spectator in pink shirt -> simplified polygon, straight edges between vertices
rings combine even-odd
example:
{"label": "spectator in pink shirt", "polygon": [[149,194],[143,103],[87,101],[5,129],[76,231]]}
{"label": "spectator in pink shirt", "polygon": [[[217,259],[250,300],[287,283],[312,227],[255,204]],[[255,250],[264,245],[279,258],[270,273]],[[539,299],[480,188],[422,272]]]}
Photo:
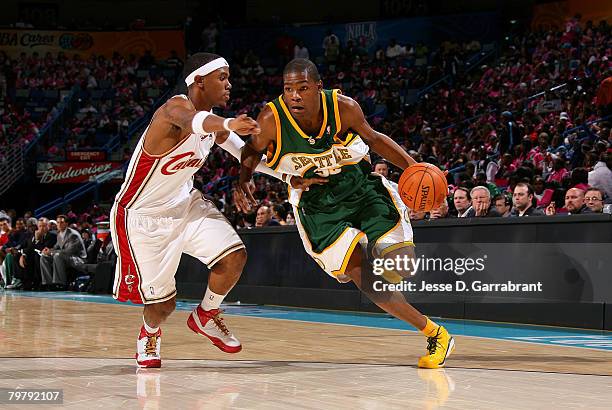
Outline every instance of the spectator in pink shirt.
{"label": "spectator in pink shirt", "polygon": [[551,203],[553,196],[554,190],[549,188],[545,188],[545,183],[544,179],[540,176],[535,176],[533,185],[534,189],[534,197],[536,198],[537,204],[536,203],[537,208],[545,208]]}
{"label": "spectator in pink shirt", "polygon": [[553,181],[561,184],[564,178],[567,176],[568,172],[565,166],[565,159],[559,157],[554,160],[553,165],[553,172],[548,176],[547,182],[551,182]]}

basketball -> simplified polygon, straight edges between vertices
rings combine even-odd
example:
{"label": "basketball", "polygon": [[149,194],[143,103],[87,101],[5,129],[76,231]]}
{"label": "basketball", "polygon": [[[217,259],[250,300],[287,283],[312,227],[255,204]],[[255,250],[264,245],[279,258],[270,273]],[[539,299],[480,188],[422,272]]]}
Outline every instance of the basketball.
{"label": "basketball", "polygon": [[401,176],[398,185],[398,191],[403,202],[412,210],[416,212],[428,212],[438,207],[443,202],[447,195],[448,187],[445,175],[438,167],[428,163],[418,163],[407,168]]}

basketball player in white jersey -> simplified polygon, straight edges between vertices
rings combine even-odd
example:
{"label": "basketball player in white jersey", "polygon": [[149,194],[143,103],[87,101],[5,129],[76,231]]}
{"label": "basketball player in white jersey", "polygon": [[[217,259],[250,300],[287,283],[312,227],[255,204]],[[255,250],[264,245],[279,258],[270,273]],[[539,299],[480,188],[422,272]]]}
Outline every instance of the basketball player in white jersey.
{"label": "basketball player in white jersey", "polygon": [[[200,260],[211,269],[206,293],[202,302],[190,315],[187,324],[190,329],[209,338],[223,352],[234,353],[241,351],[241,343],[227,328],[220,316],[219,305],[238,280],[246,261],[245,247],[233,228],[212,202],[203,198],[200,191],[193,189],[193,176],[204,163],[212,146],[216,143],[239,159],[244,142],[236,134],[256,134],[260,131],[257,122],[244,115],[234,118],[223,118],[211,113],[212,107],[224,107],[230,96],[229,67],[225,59],[213,54],[197,53],[190,58],[185,67],[188,95],[174,96],[156,111],[150,124],[143,134],[130,161],[125,181],[115,199],[111,217],[111,234],[118,256],[113,295],[116,300],[144,304],[143,324],[137,342],[137,364],[141,367],[160,367],[161,324],[175,308],[176,287],[174,277],[183,252]],[[280,176],[261,164],[257,170],[279,177]]]}

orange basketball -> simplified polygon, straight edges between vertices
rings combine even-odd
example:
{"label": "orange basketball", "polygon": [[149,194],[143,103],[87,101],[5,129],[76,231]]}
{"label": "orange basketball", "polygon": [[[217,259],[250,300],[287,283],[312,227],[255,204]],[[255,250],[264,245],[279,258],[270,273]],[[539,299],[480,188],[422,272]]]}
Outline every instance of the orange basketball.
{"label": "orange basketball", "polygon": [[440,206],[446,197],[448,190],[447,180],[443,172],[437,167],[428,163],[418,163],[406,168],[399,180],[398,189],[401,198],[408,208],[416,212],[428,212]]}

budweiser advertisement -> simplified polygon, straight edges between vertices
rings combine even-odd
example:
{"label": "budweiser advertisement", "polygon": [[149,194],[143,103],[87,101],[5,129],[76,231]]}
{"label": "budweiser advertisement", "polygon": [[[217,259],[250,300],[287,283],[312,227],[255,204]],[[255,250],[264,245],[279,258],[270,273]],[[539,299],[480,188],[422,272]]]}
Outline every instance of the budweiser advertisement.
{"label": "budweiser advertisement", "polygon": [[121,178],[122,170],[122,162],[114,162],[107,161],[103,162],[39,162],[37,165],[37,176],[40,183],[83,183],[95,180],[110,173],[117,175],[112,175],[112,179]]}

